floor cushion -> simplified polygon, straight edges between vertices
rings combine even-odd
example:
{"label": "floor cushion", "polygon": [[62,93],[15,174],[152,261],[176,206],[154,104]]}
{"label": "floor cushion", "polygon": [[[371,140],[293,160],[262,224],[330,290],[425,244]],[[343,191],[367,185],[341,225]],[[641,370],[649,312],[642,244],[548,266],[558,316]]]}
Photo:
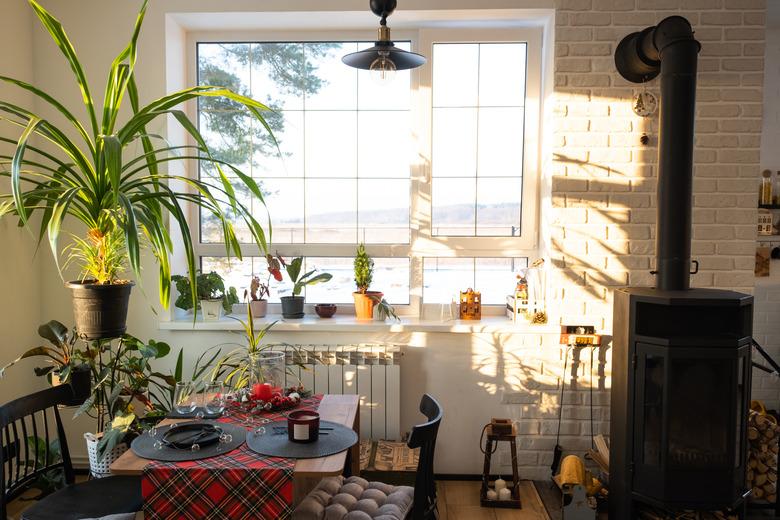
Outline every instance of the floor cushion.
{"label": "floor cushion", "polygon": [[299,505],[293,513],[293,520],[404,520],[412,508],[414,488],[407,486],[394,486],[378,482],[371,482],[356,476],[346,478],[340,476],[323,479],[317,486]]}

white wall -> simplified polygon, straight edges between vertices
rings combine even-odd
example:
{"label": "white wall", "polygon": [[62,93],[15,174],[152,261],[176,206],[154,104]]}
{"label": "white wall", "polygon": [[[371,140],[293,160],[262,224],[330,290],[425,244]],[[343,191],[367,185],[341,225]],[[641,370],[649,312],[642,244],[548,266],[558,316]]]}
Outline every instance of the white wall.
{"label": "white wall", "polygon": [[[654,22],[681,7],[655,7],[652,1],[641,1],[645,13],[618,12],[632,1],[506,0],[424,0],[402,4],[404,10],[558,7],[556,36],[559,56],[576,52],[576,59],[559,59],[553,113],[556,130],[554,147],[565,155],[612,165],[633,153],[641,163],[634,180],[618,176],[603,179],[603,170],[556,164],[550,174],[556,211],[554,237],[574,249],[564,251],[554,260],[565,262],[559,274],[561,309],[572,316],[595,315],[604,322],[610,321],[610,286],[648,283],[653,217],[651,179],[636,181],[652,175],[653,151],[634,150],[643,125],[629,125],[621,135],[609,135],[609,146],[620,150],[603,149],[613,111],[623,123],[633,118],[628,107],[632,89],[617,80],[610,61],[613,47],[622,35]],[[427,391],[442,399],[446,412],[436,470],[445,473],[478,473],[481,468],[477,443],[481,426],[493,416],[510,416],[519,420],[523,430],[520,455],[524,477],[545,478],[553,441],[562,356],[554,335],[430,334],[384,335],[330,334],[326,337],[312,333],[274,334],[269,340],[305,343],[328,343],[387,340],[410,344],[402,361],[402,429],[408,429],[418,418],[415,408],[421,394]],[[203,0],[158,0],[152,2],[140,42],[140,61],[136,70],[142,100],[149,101],[166,93],[166,13],[213,11],[336,10],[366,12],[365,0],[238,0],[218,2]],[[101,95],[108,65],[125,44],[140,1],[46,0],[42,3],[61,19],[82,59],[96,95]],[[227,339],[225,333],[159,331],[151,306],[158,307],[154,262],[146,262],[147,269],[131,301],[129,332],[144,339],[153,338],[187,349],[188,372],[198,353]],[[32,34],[34,53],[33,77],[39,86],[55,93],[76,111],[79,97],[68,67],[46,34],[36,26]],[[65,291],[49,257],[42,253],[42,269],[33,302],[41,302],[35,321],[54,319],[72,323],[69,294]],[[589,444],[589,407],[572,405],[564,411],[564,446],[576,450]],[[568,404],[587,405],[589,379],[583,362],[573,369],[580,377],[580,391],[567,394]],[[596,432],[607,432],[607,393],[598,389],[594,397]],[[699,275],[700,285],[743,287],[744,278],[730,282],[706,270]],[[755,201],[742,197],[736,210],[755,211]],[[16,283],[14,271],[0,269],[4,283]],[[609,388],[609,371],[606,367],[598,388]],[[593,156],[575,148],[603,147]],[[81,455],[81,442],[72,442],[73,455]],[[24,0],[11,0],[19,11],[27,8]],[[30,255],[20,253],[18,262],[27,266]],[[593,229],[606,236],[582,238]],[[595,259],[599,265],[581,265],[576,262]],[[365,16],[370,28],[375,22],[370,14]],[[702,35],[721,29],[703,28]],[[737,269],[749,270],[742,261]],[[17,328],[19,320],[7,321]],[[736,264],[722,270],[732,272]],[[749,248],[740,255],[751,256]]]}
{"label": "white wall", "polygon": [[[40,277],[41,272],[39,259],[32,259],[36,244],[33,235],[18,229],[14,217],[0,218],[0,272],[2,276],[0,282],[4,296],[0,301],[0,327],[3,337],[0,341],[0,364],[6,363],[37,341],[36,329],[40,321],[40,303],[43,287]],[[32,22],[31,12],[25,1],[4,3],[0,25],[0,74],[32,82],[34,73],[31,26]],[[23,360],[19,366],[10,369],[6,377],[0,381],[0,401],[4,402],[38,388],[40,383],[31,371],[35,363]],[[27,106],[31,106],[32,96],[6,84],[0,84],[0,99]],[[17,138],[19,130],[3,122],[0,126],[0,134],[9,138]],[[0,144],[0,151],[5,155],[12,155],[12,147]],[[3,193],[9,193],[8,182],[4,177],[0,184]]]}

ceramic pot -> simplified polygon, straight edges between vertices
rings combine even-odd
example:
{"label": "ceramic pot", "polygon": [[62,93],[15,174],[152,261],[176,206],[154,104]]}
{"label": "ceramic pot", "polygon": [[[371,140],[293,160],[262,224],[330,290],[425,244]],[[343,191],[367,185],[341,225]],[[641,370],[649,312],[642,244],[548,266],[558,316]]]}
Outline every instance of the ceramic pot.
{"label": "ceramic pot", "polygon": [[331,318],[335,314],[337,310],[337,306],[334,304],[316,304],[315,307],[315,311],[320,318]]}
{"label": "ceramic pot", "polygon": [[359,320],[372,320],[374,307],[383,297],[383,293],[378,291],[367,291],[366,293],[354,292],[353,296],[355,304],[355,308],[356,318]]}
{"label": "ceramic pot", "polygon": [[222,299],[215,299],[213,300],[200,300],[201,313],[204,321],[217,321],[221,319],[223,312],[223,303]]}
{"label": "ceramic pot", "polygon": [[300,319],[304,317],[304,297],[300,296],[285,296],[280,298],[282,306],[282,316],[286,319]]}
{"label": "ceramic pot", "polygon": [[268,300],[250,300],[250,307],[253,318],[263,318],[267,315]]}
{"label": "ceramic pot", "polygon": [[73,309],[76,325],[76,330],[80,338],[87,340],[95,340],[121,337],[126,331],[126,321],[130,295],[134,282],[115,284],[98,284],[91,280],[85,281],[73,281],[66,283],[66,287],[70,288],[72,292]]}

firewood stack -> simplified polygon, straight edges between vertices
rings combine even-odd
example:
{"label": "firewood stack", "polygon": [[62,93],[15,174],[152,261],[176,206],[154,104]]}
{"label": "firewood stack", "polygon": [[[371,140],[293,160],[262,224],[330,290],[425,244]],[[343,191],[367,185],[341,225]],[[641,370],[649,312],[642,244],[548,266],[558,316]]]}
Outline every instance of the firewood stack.
{"label": "firewood stack", "polygon": [[780,428],[775,417],[766,413],[763,406],[754,406],[749,415],[747,433],[749,445],[748,458],[747,486],[752,488],[752,499],[759,500],[765,500],[771,503],[775,502],[777,498],[776,486],[777,482],[778,442],[780,435]]}

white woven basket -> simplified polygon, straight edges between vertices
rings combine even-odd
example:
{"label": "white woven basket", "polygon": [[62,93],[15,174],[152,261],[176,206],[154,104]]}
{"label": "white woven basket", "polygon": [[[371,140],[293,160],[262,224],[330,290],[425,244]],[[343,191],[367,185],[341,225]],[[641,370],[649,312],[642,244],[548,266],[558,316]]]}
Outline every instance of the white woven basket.
{"label": "white woven basket", "polygon": [[110,465],[124,453],[128,450],[127,443],[122,443],[117,445],[112,450],[105,453],[103,458],[99,460],[97,447],[102,434],[95,435],[91,433],[85,433],[84,437],[86,441],[90,468],[90,473],[93,478],[101,478],[110,476]]}

